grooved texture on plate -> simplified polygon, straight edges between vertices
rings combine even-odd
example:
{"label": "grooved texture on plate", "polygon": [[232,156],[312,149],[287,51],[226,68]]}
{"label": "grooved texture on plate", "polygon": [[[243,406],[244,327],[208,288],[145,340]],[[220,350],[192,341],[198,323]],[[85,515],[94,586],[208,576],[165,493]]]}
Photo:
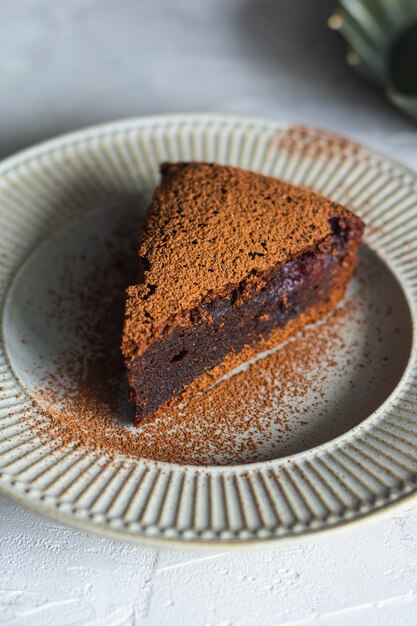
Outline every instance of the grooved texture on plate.
{"label": "grooved texture on plate", "polygon": [[[397,391],[378,414],[340,439],[288,459],[230,468],[194,468],[121,458],[115,462],[57,444],[43,445],[28,426],[34,411],[9,368],[3,342],[0,347],[0,485],[5,493],[22,498],[45,513],[63,513],[63,518],[90,527],[99,525],[106,533],[123,532],[126,538],[139,540],[143,537],[215,541],[257,540],[293,536],[341,523],[378,509],[415,490],[417,472],[417,369],[412,364]],[[111,192],[131,192],[153,187],[158,179],[158,166],[161,161],[202,160],[229,163],[308,186],[355,210],[368,224],[367,241],[393,267],[403,283],[413,310],[417,301],[417,178],[393,163],[363,149],[352,152],[287,148],[284,140],[286,127],[278,123],[234,118],[191,116],[129,121],[78,133],[46,144],[6,161],[0,168],[0,296],[2,300],[11,279],[26,256],[55,227]]]}

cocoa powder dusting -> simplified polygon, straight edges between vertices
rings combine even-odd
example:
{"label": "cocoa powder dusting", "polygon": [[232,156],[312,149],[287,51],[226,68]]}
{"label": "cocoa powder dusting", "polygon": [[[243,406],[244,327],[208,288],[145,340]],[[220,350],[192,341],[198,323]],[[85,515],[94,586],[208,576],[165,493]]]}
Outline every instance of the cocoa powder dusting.
{"label": "cocoa powder dusting", "polygon": [[[230,464],[259,461],[298,451],[342,433],[354,424],[332,418],[337,401],[348,405],[362,374],[378,356],[363,332],[360,346],[356,339],[346,342],[346,330],[354,324],[367,324],[361,310],[361,295],[349,299],[320,324],[304,330],[280,349],[265,355],[231,377],[211,381],[211,385],[203,394],[196,391],[182,406],[174,403],[154,413],[152,420],[133,428],[133,407],[129,406],[126,376],[119,346],[123,322],[125,289],[132,279],[131,273],[135,271],[136,237],[131,220],[125,220],[124,231],[110,234],[104,252],[85,261],[74,252],[68,256],[60,283],[63,287],[48,295],[52,302],[49,323],[68,339],[68,346],[56,360],[39,359],[39,380],[35,395],[44,413],[37,418],[33,428],[45,444],[61,444],[76,448],[95,451],[110,460],[124,456],[187,464]],[[360,365],[352,371],[352,379],[341,400],[331,393],[350,366],[350,361]],[[360,266],[357,281],[363,294],[369,293],[370,286],[378,284],[378,277],[372,269],[367,279]],[[371,403],[360,412],[352,411],[354,419],[361,420],[375,408]],[[383,330],[374,325],[368,327],[382,340]],[[74,268],[74,263],[88,268],[82,277]],[[382,357],[386,358],[385,343],[377,343]],[[326,433],[322,434],[322,418],[326,418]],[[312,438],[311,427],[316,429],[316,439]],[[369,392],[370,403],[374,394]]]}
{"label": "cocoa powder dusting", "polygon": [[290,435],[292,428],[302,426],[307,405],[303,407],[303,401],[307,399],[310,412],[314,403],[322,403],[323,390],[338,354],[345,348],[340,328],[349,323],[353,304],[345,305],[317,327],[306,330],[279,350],[253,363],[236,375],[216,382],[204,393],[191,396],[184,406],[172,404],[167,409],[158,411],[149,422],[143,422],[137,429],[131,426],[133,415],[126,400],[128,392],[119,344],[123,317],[124,287],[132,269],[132,251],[117,246],[117,237],[108,242],[105,267],[101,259],[82,281],[70,269],[74,259],[68,258],[65,289],[62,293],[49,293],[54,302],[52,322],[64,333],[77,339],[61,359],[54,363],[54,370],[42,374],[36,394],[38,401],[47,411],[33,427],[45,443],[56,440],[71,447],[97,451],[111,459],[119,455],[188,464],[221,464],[254,461],[263,458],[261,450],[266,448],[271,459]]}
{"label": "cocoa powder dusting", "polygon": [[272,145],[288,152],[300,155],[313,156],[334,157],[345,158],[354,156],[357,160],[364,151],[361,145],[341,135],[329,131],[301,125],[293,125],[276,137],[272,139]]}
{"label": "cocoa powder dusting", "polygon": [[[340,334],[340,326],[348,322],[351,308],[345,307],[338,310],[322,324],[303,333],[277,351],[251,364],[243,371],[221,381],[203,393],[191,397],[184,406],[171,405],[166,412],[161,410],[134,430],[116,420],[117,402],[112,402],[119,391],[113,373],[118,370],[122,376],[119,360],[101,360],[100,354],[92,355],[91,359],[77,364],[69,374],[68,381],[63,387],[59,376],[50,374],[42,382],[42,399],[48,398],[50,415],[37,423],[36,430],[45,442],[57,439],[64,444],[97,451],[112,457],[122,454],[138,458],[144,457],[159,461],[192,464],[210,464],[215,458],[226,464],[260,460],[264,457],[257,454],[258,445],[267,446],[271,451],[286,438],[295,424],[288,416],[298,410],[304,398],[309,395],[309,412],[314,402],[319,403],[327,380],[334,366],[337,355],[345,346]],[[66,398],[59,410],[53,407],[61,400],[63,390]],[[299,412],[298,421],[301,424],[306,407]]]}
{"label": "cocoa powder dusting", "polygon": [[202,302],[227,292],[244,280],[264,274],[302,252],[307,252],[332,232],[331,219],[360,222],[347,209],[329,199],[308,190],[274,178],[238,168],[215,164],[190,162],[163,165],[161,184],[156,188],[141,237],[139,249],[143,275],[138,283],[130,286],[127,292],[126,317],[122,348],[127,360],[142,352],[165,331],[180,323],[187,324],[185,314]]}

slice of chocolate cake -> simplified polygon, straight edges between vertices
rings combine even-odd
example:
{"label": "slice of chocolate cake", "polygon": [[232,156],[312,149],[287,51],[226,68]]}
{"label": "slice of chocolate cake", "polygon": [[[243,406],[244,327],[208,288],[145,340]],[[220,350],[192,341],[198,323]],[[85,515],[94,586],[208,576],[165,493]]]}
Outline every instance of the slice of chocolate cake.
{"label": "slice of chocolate cake", "polygon": [[229,166],[201,163],[177,163],[162,166],[162,182],[155,192],[139,247],[141,271],[138,283],[127,290],[126,315],[122,347],[138,421],[173,399],[204,388],[220,376],[264,350],[280,344],[306,325],[319,319],[332,310],[343,296],[356,262],[356,255],[363,231],[363,222],[348,210],[326,198],[278,180]]}

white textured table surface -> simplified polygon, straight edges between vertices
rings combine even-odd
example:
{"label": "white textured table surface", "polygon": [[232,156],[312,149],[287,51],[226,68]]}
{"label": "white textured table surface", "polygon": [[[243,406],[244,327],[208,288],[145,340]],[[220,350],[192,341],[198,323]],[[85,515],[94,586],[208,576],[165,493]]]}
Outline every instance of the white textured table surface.
{"label": "white textured table surface", "polygon": [[[0,2],[0,157],[55,134],[90,124],[126,116],[163,112],[214,111],[273,116],[324,126],[352,136],[417,168],[417,128],[384,102],[379,92],[345,66],[343,42],[325,27],[333,3],[320,0],[116,0],[17,0]],[[417,506],[302,546],[247,553],[196,554],[144,549],[120,544],[74,532],[32,515],[6,500],[0,498],[0,623],[10,625],[68,626],[72,625],[217,626],[334,625],[416,625],[417,615]]]}

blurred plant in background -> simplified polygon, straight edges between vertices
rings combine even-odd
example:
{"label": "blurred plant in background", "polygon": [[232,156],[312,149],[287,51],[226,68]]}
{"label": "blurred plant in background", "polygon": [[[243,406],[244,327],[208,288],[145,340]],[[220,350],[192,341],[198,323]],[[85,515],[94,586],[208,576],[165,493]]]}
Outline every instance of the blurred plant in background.
{"label": "blurred plant in background", "polygon": [[343,35],[349,44],[347,59],[348,63],[370,78],[382,84],[389,100],[417,121],[417,0],[340,0],[334,13],[329,19],[329,26]]}

